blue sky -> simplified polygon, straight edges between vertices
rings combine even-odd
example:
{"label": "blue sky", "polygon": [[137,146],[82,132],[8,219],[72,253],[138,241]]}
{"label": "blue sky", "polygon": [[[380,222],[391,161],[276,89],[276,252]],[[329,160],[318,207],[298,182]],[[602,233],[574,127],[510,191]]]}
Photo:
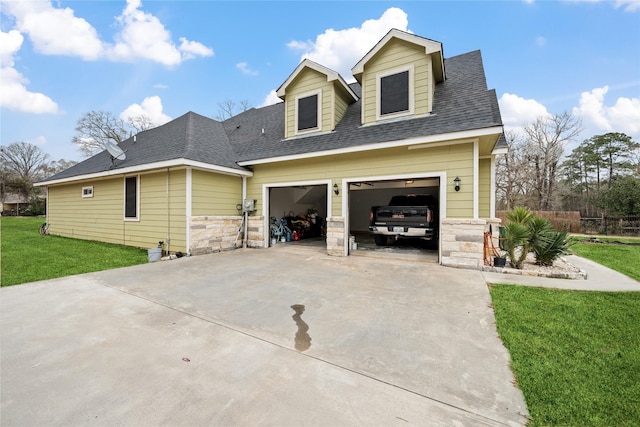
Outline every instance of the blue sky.
{"label": "blue sky", "polygon": [[158,125],[191,111],[213,118],[219,114],[218,104],[228,99],[258,107],[275,102],[274,92],[305,56],[338,72],[348,81],[353,81],[349,70],[391,27],[405,30],[443,43],[445,58],[481,49],[489,88],[496,88],[506,128],[517,128],[542,115],[571,111],[582,120],[584,131],[579,139],[611,131],[625,132],[640,142],[640,0],[608,1],[410,1],[404,2],[368,1],[152,1],[148,0],[38,1],[0,0],[0,61],[1,145],[24,141],[36,144],[53,159],[82,160],[82,155],[72,143],[77,119],[90,110],[105,110],[122,117],[145,114]]}

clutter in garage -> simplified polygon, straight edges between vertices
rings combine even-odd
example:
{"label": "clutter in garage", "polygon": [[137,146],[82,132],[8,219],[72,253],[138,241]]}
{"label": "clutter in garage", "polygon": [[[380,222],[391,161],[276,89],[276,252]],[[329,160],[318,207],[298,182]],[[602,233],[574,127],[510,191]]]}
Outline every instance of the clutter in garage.
{"label": "clutter in garage", "polygon": [[295,214],[292,210],[285,214],[279,219],[275,217],[271,217],[270,226],[270,232],[272,245],[279,242],[288,242],[317,237],[324,237],[326,232],[325,219],[319,216],[316,210],[310,209],[305,213]]}

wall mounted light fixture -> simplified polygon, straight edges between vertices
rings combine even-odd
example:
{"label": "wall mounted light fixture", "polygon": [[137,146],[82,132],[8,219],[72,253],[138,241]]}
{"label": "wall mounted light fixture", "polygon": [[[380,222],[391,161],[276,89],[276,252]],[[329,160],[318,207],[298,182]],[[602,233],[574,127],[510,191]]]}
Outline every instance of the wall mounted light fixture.
{"label": "wall mounted light fixture", "polygon": [[333,186],[333,190],[335,194],[335,195],[339,195],[339,189],[337,184],[334,184]]}
{"label": "wall mounted light fixture", "polygon": [[455,186],[454,188],[456,192],[460,190],[460,184],[461,180],[457,175],[456,178],[452,181],[454,181]]}

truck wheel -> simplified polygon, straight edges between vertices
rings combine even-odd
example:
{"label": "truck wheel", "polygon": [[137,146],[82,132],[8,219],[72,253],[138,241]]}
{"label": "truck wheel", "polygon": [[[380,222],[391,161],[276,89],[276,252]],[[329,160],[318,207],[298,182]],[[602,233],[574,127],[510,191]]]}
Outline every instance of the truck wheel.
{"label": "truck wheel", "polygon": [[386,246],[387,244],[387,236],[381,235],[374,235],[374,240],[377,246]]}

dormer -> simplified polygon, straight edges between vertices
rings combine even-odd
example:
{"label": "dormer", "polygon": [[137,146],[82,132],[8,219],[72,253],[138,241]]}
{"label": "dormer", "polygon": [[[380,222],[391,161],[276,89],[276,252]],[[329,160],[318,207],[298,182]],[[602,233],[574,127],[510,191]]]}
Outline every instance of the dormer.
{"label": "dormer", "polygon": [[289,138],[317,133],[333,131],[346,112],[348,105],[357,101],[358,97],[338,73],[305,58],[277,91],[277,96],[285,101],[285,138]]}
{"label": "dormer", "polygon": [[443,81],[445,76],[443,52],[441,43],[392,28],[352,69],[352,74],[362,86],[362,98],[361,121],[363,125],[372,124],[382,121],[428,115],[432,112],[433,100],[436,84]]}

